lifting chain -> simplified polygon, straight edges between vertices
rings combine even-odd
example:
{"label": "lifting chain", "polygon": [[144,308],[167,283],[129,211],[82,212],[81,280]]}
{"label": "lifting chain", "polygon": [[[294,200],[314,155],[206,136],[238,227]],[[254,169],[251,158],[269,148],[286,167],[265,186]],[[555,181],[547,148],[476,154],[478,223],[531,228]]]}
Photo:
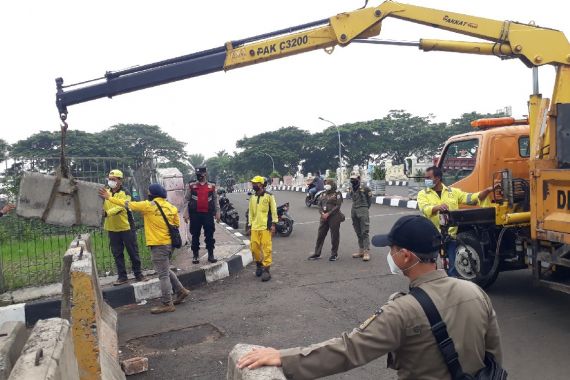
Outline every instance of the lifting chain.
{"label": "lifting chain", "polygon": [[69,179],[71,187],[71,192],[70,194],[73,200],[75,217],[75,224],[81,224],[81,207],[78,194],[77,195],[78,188],[76,181],[71,175],[65,154],[66,137],[66,133],[68,129],[68,125],[66,121],[67,115],[61,113],[60,118],[62,122],[61,129],[60,163],[59,167],[56,171],[56,176],[54,184],[52,188],[50,196],[41,218],[45,222],[47,219],[59,191],[62,178]]}

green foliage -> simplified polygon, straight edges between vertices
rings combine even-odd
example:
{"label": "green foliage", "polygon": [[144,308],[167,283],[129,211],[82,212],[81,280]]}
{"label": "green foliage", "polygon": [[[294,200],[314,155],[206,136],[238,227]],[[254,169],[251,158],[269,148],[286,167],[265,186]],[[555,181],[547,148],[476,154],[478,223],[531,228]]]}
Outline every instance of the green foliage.
{"label": "green foliage", "polygon": [[382,167],[378,166],[375,166],[373,171],[372,174],[372,179],[375,180],[385,180],[386,176],[386,169]]}
{"label": "green foliage", "polygon": [[422,182],[425,176],[425,171],[421,169],[416,169],[415,173],[414,174],[414,181],[420,183],[418,182]]}
{"label": "green foliage", "polygon": [[281,178],[281,177],[280,173],[276,171],[272,171],[270,174],[270,178]]}

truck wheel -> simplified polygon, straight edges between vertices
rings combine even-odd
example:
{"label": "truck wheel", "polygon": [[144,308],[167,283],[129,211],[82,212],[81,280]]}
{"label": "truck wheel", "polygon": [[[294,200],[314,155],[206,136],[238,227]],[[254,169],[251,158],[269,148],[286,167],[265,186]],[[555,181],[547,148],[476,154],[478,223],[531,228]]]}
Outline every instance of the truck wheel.
{"label": "truck wheel", "polygon": [[473,233],[469,232],[465,232],[457,234],[457,246],[455,264],[456,270],[461,278],[475,282],[481,287],[485,289],[491,286],[498,277],[499,271],[498,267],[493,273],[489,273],[493,266],[493,260],[486,260],[481,246],[479,242],[480,239]]}

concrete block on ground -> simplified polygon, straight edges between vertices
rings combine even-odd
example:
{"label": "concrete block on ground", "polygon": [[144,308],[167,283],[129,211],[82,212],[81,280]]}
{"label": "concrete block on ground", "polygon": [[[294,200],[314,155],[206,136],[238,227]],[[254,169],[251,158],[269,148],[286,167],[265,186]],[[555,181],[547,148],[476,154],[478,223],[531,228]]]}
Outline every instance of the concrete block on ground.
{"label": "concrete block on ground", "polygon": [[281,368],[277,367],[262,367],[254,370],[250,370],[246,368],[242,369],[238,369],[236,365],[240,358],[255,348],[261,348],[261,346],[242,344],[236,344],[230,353],[228,359],[228,365],[227,380],[287,380]]}
{"label": "concrete block on ground", "polygon": [[[99,184],[82,181],[76,181],[77,189],[73,197],[72,184],[68,179],[61,179],[55,199],[45,221],[50,224],[69,226],[76,224],[80,224],[92,226],[100,226],[102,219],[103,208],[102,210],[103,201],[98,195],[98,190],[103,186]],[[48,204],[56,180],[56,176],[30,172],[25,172],[21,181],[17,209],[17,215],[28,218],[41,218]],[[81,220],[77,222],[75,212],[75,198],[80,202]]]}
{"label": "concrete block on ground", "polygon": [[8,379],[14,365],[19,357],[28,337],[28,333],[24,323],[12,321],[3,323],[0,327],[0,380],[4,380]]}
{"label": "concrete block on ground", "polygon": [[23,349],[21,354],[14,367],[10,375],[9,380],[23,380],[38,379],[61,380],[80,380],[77,361],[74,354],[74,347],[69,322],[59,318],[38,321]]}
{"label": "concrete block on ground", "polygon": [[65,255],[73,255],[73,261],[71,265],[71,275],[72,303],[71,312],[72,330],[75,347],[75,353],[79,366],[79,372],[82,379],[126,379],[119,365],[118,358],[117,314],[109,305],[104,302],[98,279],[94,255],[83,247],[89,246],[89,239],[85,236],[85,240],[76,242],[77,247],[70,248]]}
{"label": "concrete block on ground", "polygon": [[209,283],[228,277],[229,277],[229,271],[228,267],[227,262],[223,261],[203,266],[202,268],[205,272],[206,280]]}
{"label": "concrete block on ground", "polygon": [[136,357],[125,360],[121,363],[121,366],[126,375],[131,375],[140,373],[148,371],[149,367],[148,362],[148,358],[144,357]]}
{"label": "concrete block on ground", "polygon": [[159,182],[167,191],[176,190],[184,190],[183,175],[178,168],[158,168],[157,171],[157,178]]}
{"label": "concrete block on ground", "polygon": [[26,322],[25,311],[25,303],[21,303],[12,305],[5,306],[0,308],[0,325],[6,322],[13,321],[19,321],[24,323]]}

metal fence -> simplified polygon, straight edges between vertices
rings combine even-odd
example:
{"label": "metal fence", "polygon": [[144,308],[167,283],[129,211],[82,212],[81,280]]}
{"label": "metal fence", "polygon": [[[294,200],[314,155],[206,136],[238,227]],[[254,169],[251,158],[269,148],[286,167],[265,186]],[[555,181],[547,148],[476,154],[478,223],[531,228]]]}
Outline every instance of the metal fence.
{"label": "metal fence", "polygon": [[[91,233],[94,252],[100,276],[117,274],[107,235],[101,228],[83,226],[65,227],[49,225],[40,220],[20,218],[13,213],[0,218],[0,292],[28,286],[37,286],[60,281],[63,256],[70,242],[80,233]],[[148,186],[155,172],[152,161],[136,164],[129,160],[99,157],[72,157],[67,159],[71,174],[80,180],[105,184],[108,172],[112,169],[119,169],[126,175],[125,187],[136,197],[139,190]],[[7,161],[1,175],[3,198],[7,201],[14,201],[18,191],[20,177],[24,171],[35,171],[45,173],[52,173],[59,164],[59,158],[29,158]],[[152,268],[149,249],[144,245],[144,234],[141,217],[135,214],[139,251],[144,269]]]}

